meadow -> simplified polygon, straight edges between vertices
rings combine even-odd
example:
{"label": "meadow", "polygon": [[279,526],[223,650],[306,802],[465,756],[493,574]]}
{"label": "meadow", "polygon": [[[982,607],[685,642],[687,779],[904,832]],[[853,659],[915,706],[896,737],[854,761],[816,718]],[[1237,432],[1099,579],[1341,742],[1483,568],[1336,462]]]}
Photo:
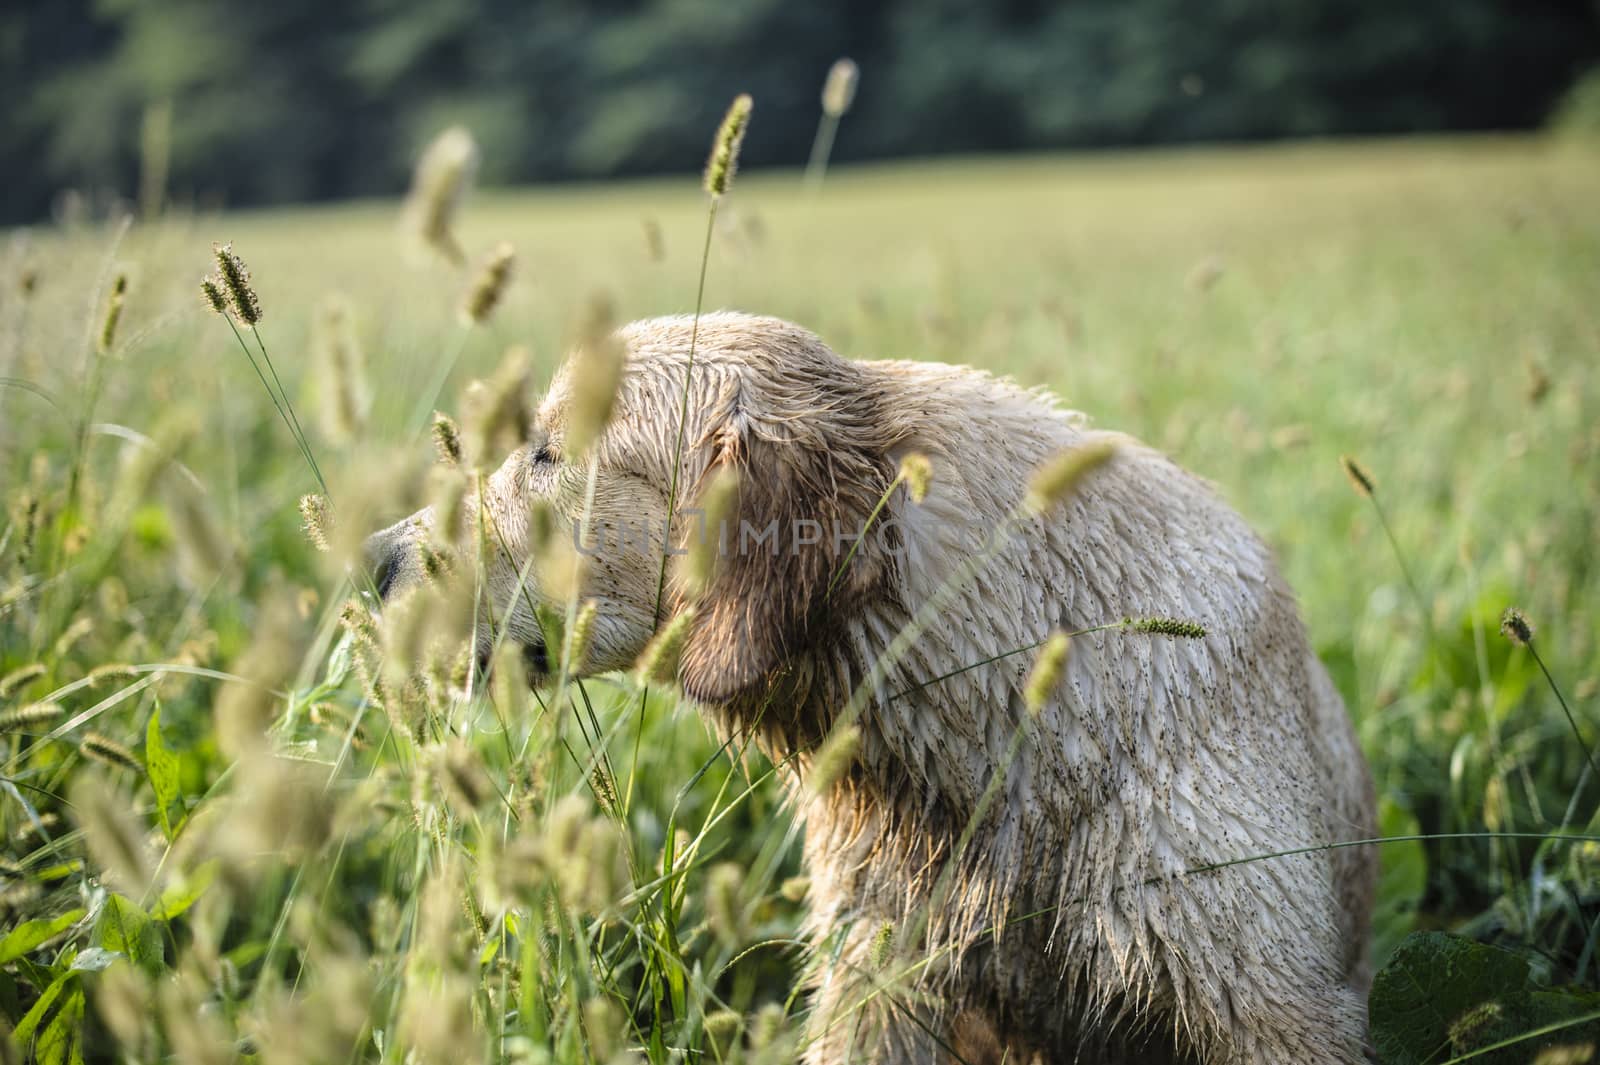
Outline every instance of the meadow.
{"label": "meadow", "polygon": [[[520,345],[540,382],[602,305],[618,320],[694,310],[707,207],[697,182],[684,179],[473,194],[459,211],[464,268],[404,247],[396,202],[225,214],[182,209],[130,225],[81,219],[13,234],[0,259],[0,561],[0,909],[0,1014],[11,1044],[0,1060],[259,1062],[792,1062],[802,1036],[804,870],[773,767],[755,753],[720,749],[690,707],[620,676],[535,694],[501,683],[466,699],[439,675],[425,720],[407,722],[368,699],[386,640],[350,602],[349,562],[359,535],[415,510],[429,493],[428,419]],[[1600,154],[1546,138],[1479,138],[923,163],[833,171],[815,196],[792,174],[740,173],[711,239],[705,303],[793,318],[848,356],[966,362],[1045,387],[1100,425],[1134,433],[1213,481],[1272,544],[1357,726],[1383,801],[1384,864],[1373,967],[1414,964],[1427,995],[1383,1004],[1383,1061],[1531,1061],[1534,1046],[1593,1053],[1600,981],[1600,787],[1586,755],[1600,740],[1600,524]],[[230,328],[199,299],[214,241],[229,241],[251,269],[264,314],[258,327],[336,502],[332,552],[306,538],[297,500],[318,487]],[[478,264],[502,241],[515,247],[514,276],[492,316],[464,326],[458,309]],[[1535,626],[1532,649],[1500,633],[1502,611],[1516,605]],[[117,276],[128,279],[110,345],[100,345]],[[1370,499],[1340,471],[1347,454],[1371,477]]]}

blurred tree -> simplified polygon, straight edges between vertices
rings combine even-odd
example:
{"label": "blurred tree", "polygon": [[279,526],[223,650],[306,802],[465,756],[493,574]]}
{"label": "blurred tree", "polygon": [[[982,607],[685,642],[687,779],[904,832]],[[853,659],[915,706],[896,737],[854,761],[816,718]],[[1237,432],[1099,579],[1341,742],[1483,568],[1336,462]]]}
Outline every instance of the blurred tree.
{"label": "blurred tree", "polygon": [[833,59],[849,54],[861,65],[861,94],[837,145],[836,158],[1216,140],[1524,127],[1538,124],[1583,70],[1600,60],[1600,7],[1591,0],[1222,0],[1199,6],[1177,0],[882,0],[878,3],[693,0],[350,0],[342,5],[296,0],[23,0],[0,11],[0,156],[8,176],[0,220],[37,219],[66,186],[131,197],[137,192],[143,117],[171,105],[170,198],[251,203],[397,192],[419,147],[446,124],[466,123],[485,147],[484,179],[508,182],[696,169],[718,117],[735,92],[751,91],[758,109],[744,155],[749,165],[802,163],[816,122],[820,84]]}

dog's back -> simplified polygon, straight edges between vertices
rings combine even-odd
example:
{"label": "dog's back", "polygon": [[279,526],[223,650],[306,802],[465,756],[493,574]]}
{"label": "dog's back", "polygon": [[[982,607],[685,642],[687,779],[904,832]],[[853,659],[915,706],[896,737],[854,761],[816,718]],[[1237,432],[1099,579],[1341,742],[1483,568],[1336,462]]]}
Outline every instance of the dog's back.
{"label": "dog's back", "polygon": [[[820,870],[817,926],[920,929],[918,947],[934,954],[920,981],[966,1029],[990,1031],[1004,1048],[1053,1054],[1139,1045],[1139,1061],[1163,1047],[1217,1061],[1359,1061],[1364,1033],[1365,949],[1376,865],[1370,848],[1302,849],[1374,835],[1371,783],[1340,698],[1310,648],[1293,598],[1263,544],[1210,486],[1129,438],[1090,430],[1045,397],[971,370],[916,363],[859,363],[882,390],[896,448],[929,452],[935,472],[927,500],[897,512],[905,546],[886,593],[850,622],[837,668],[860,684],[888,644],[947,583],[975,570],[893,669],[862,716],[861,772],[809,805],[809,862]],[[1117,454],[1057,507],[1036,518],[1016,517],[1031,473],[1063,448],[1114,442]],[[1032,654],[1011,654],[1055,630],[1080,631],[1055,699],[1032,719],[1021,694]],[[1191,619],[1207,628],[1200,640],[1102,627],[1127,617]],[[988,810],[973,820],[998,776]]]}

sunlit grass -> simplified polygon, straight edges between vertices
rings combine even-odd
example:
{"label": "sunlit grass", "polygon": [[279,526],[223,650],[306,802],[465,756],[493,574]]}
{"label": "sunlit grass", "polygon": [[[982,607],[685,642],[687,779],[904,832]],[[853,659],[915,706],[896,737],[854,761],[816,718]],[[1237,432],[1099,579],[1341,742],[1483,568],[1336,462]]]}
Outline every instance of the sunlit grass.
{"label": "sunlit grass", "polygon": [[[504,684],[462,699],[470,669],[420,648],[397,670],[358,610],[344,565],[362,534],[426,502],[429,463],[416,412],[442,376],[444,408],[520,342],[542,381],[598,296],[623,319],[693,310],[706,226],[705,197],[691,180],[474,196],[460,209],[455,236],[472,263],[509,241],[519,266],[492,316],[464,330],[456,315],[468,275],[442,261],[411,267],[398,253],[396,203],[217,216],[176,213],[161,224],[20,235],[0,265],[0,484],[0,725],[6,922],[4,1013],[24,1041],[116,1038],[140,1061],[165,1048],[245,1048],[270,1060],[609,1060],[631,1048],[661,1062],[688,1048],[711,1060],[791,1061],[799,1034],[803,874],[772,766],[752,752],[719,750],[692,712],[618,677],[531,696]],[[1563,979],[1595,981],[1593,849],[1538,842],[1558,828],[1594,835],[1593,803],[1572,807],[1596,730],[1600,659],[1593,515],[1600,509],[1600,211],[1597,157],[1532,141],[1470,141],[974,162],[830,172],[821,196],[806,197],[796,175],[745,174],[715,216],[704,303],[793,317],[847,355],[964,361],[1049,387],[1101,425],[1134,432],[1216,482],[1275,546],[1370,754],[1392,836],[1503,833],[1389,845],[1379,949],[1417,922],[1537,947]],[[301,536],[298,499],[319,486],[227,330],[196,298],[213,241],[234,241],[269,308],[272,357],[336,501],[327,556]],[[373,403],[361,430],[337,441],[315,428],[328,383],[312,356],[319,312],[336,293],[366,360]],[[103,322],[107,276],[130,276],[111,357],[87,364],[83,343]],[[1382,489],[1387,531],[1340,473],[1340,454],[1356,453]],[[1496,632],[1513,601],[1539,621],[1539,662]],[[85,445],[80,510],[62,515],[80,434]],[[99,365],[92,422],[80,433],[86,365]],[[1566,687],[1571,723],[1540,675],[1545,665]],[[644,219],[658,227],[664,258],[647,247]],[[1556,877],[1575,904],[1538,886]]]}

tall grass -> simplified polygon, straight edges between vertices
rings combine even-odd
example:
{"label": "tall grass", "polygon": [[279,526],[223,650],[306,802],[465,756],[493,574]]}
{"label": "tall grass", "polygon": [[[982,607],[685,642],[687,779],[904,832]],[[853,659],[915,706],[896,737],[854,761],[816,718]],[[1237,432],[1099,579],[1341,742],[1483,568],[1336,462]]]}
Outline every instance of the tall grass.
{"label": "tall grass", "polygon": [[[447,228],[461,252],[505,240],[527,250],[490,321],[457,327],[458,281],[384,262],[393,219],[371,210],[161,222],[37,234],[0,274],[0,449],[6,510],[0,522],[0,905],[0,1009],[14,1044],[42,1059],[326,1061],[793,1061],[803,1038],[802,971],[816,963],[796,935],[807,886],[774,766],[750,749],[717,745],[662,687],[615,676],[528,692],[505,651],[487,685],[456,647],[478,618],[452,580],[430,581],[379,621],[348,583],[362,533],[452,485],[471,487],[474,417],[464,417],[451,462],[429,471],[410,446],[423,393],[453,395],[463,376],[494,377],[499,338],[526,341],[533,355],[507,381],[543,379],[597,283],[620,294],[619,318],[684,310],[692,263],[656,263],[637,246],[639,218],[659,219],[665,249],[702,247],[706,201],[671,183],[618,192],[486,197]],[[1600,440],[1595,434],[1600,322],[1587,295],[1600,214],[1588,190],[1589,161],[1516,143],[1462,142],[1094,161],[890,170],[831,179],[827,201],[809,204],[791,180],[740,176],[741,208],[764,218],[768,239],[724,271],[699,262],[701,301],[797,317],[852,355],[955,357],[1049,385],[1104,424],[1132,430],[1217,481],[1273,540],[1368,748],[1386,805],[1380,945],[1415,926],[1450,927],[1540,953],[1555,980],[1595,981],[1596,824],[1581,795],[1600,679],[1591,516],[1600,500]],[[255,381],[193,298],[194,259],[223,228],[239,240],[272,313],[274,366]],[[331,385],[306,358],[325,296],[340,287],[371,370],[371,416],[339,441],[298,417]],[[87,406],[80,363],[53,357],[103,328],[111,276],[126,264],[130,277],[98,396]],[[296,502],[308,487],[311,453],[331,477],[327,552],[305,541]],[[1356,451],[1383,472],[1384,521],[1336,482],[1335,456]],[[481,539],[437,543],[438,564],[470,577],[497,534],[483,523]],[[1513,599],[1542,622],[1537,646],[1489,639]],[[910,930],[886,929],[880,954],[889,994],[919,960],[896,952]],[[1540,393],[1501,385],[1510,354],[1541,366]],[[1228,270],[1202,291],[1184,284],[1193,264],[1226,252]],[[579,603],[556,625],[567,664],[581,649]]]}

